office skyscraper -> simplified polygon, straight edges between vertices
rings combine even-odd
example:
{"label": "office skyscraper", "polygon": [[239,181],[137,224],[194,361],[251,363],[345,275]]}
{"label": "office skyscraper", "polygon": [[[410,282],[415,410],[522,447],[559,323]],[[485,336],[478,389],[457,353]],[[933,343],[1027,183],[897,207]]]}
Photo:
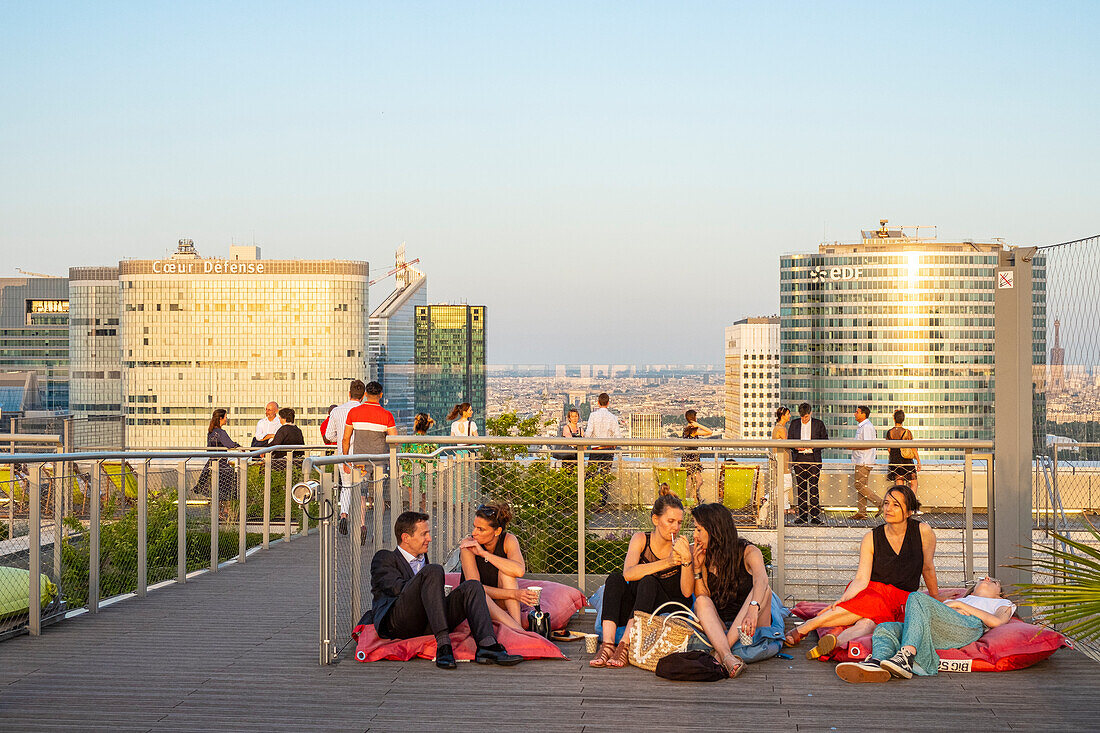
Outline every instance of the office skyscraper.
{"label": "office skyscraper", "polygon": [[69,326],[71,371],[70,403],[74,419],[74,444],[81,449],[95,448],[118,449],[125,445],[121,346],[120,333],[120,292],[118,267],[75,267],[69,269],[69,285],[72,316]]}
{"label": "office skyscraper", "polygon": [[405,265],[403,249],[399,251],[395,290],[371,313],[369,321],[371,376],[383,385],[383,405],[394,415],[399,431],[411,433],[415,410],[416,336],[416,309],[427,304],[427,287],[425,275]]}
{"label": "office skyscraper", "polygon": [[437,421],[436,432],[446,432],[445,418],[455,404],[469,402],[473,408],[475,421],[484,433],[486,397],[486,367],[485,306],[437,304],[416,306],[415,351],[415,412],[426,412]]}
{"label": "office skyscraper", "polygon": [[9,373],[0,397],[0,410],[9,415],[26,409],[67,412],[69,407],[69,296],[68,279],[61,277],[28,275],[0,278],[0,373]]}
{"label": "office skyscraper", "polygon": [[757,439],[770,438],[775,409],[780,405],[779,394],[780,319],[776,317],[754,317],[740,320],[725,329],[725,438]]}
{"label": "office skyscraper", "polygon": [[[943,242],[887,227],[885,220],[879,230],[864,231],[860,243],[821,245],[817,253],[780,256],[780,285],[781,395],[793,412],[801,401],[809,401],[834,436],[849,436],[854,428],[853,412],[858,405],[868,405],[878,430],[892,424],[892,413],[900,407],[916,437],[932,439],[993,438],[994,393],[994,279],[1001,243]],[[1034,364],[1045,364],[1045,263],[1041,253],[1034,258]]]}

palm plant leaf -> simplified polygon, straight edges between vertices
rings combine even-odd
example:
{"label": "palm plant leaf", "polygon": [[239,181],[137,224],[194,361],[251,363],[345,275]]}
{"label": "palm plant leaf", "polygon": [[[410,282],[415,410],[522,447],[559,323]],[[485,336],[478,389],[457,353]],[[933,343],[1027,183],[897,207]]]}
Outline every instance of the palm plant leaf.
{"label": "palm plant leaf", "polygon": [[[1032,543],[1033,558],[1010,567],[1053,577],[1053,582],[1031,583],[1017,585],[1018,594],[1024,602],[1042,608],[1041,617],[1049,623],[1063,625],[1062,631],[1083,641],[1100,639],[1100,547],[1080,542],[1052,531],[1053,543],[1049,546]],[[1087,528],[1096,542],[1100,544],[1100,532],[1086,519]]]}

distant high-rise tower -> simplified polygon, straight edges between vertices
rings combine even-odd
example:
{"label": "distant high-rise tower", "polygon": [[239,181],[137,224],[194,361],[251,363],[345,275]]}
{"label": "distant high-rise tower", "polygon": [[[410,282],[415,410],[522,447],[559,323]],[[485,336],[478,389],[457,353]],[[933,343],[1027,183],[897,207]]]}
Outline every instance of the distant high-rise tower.
{"label": "distant high-rise tower", "polygon": [[416,308],[427,304],[426,276],[406,263],[404,243],[397,250],[395,271],[396,288],[371,314],[369,320],[369,346],[371,378],[383,384],[383,404],[394,416],[400,430],[410,432],[415,410],[415,356]]}
{"label": "distant high-rise tower", "polygon": [[779,317],[756,317],[743,319],[725,329],[725,437],[733,439],[751,439],[770,438],[774,411],[779,404]]}
{"label": "distant high-rise tower", "polygon": [[486,369],[485,306],[453,305],[416,305],[415,344],[415,411],[427,413],[437,421],[437,431],[445,432],[448,427],[443,424],[448,413],[455,404],[469,401],[474,411],[473,418],[483,433],[486,413]]}
{"label": "distant high-rise tower", "polygon": [[1060,344],[1060,319],[1054,320],[1054,342],[1050,354],[1051,380],[1049,388],[1050,392],[1056,393],[1063,391],[1065,386],[1064,381],[1064,366],[1065,350]]}
{"label": "distant high-rise tower", "polygon": [[[635,412],[630,414],[629,421],[630,437],[637,439],[654,439],[661,438],[661,415],[655,412]],[[656,455],[658,449],[654,447],[646,447],[635,450],[642,455],[652,457]]]}

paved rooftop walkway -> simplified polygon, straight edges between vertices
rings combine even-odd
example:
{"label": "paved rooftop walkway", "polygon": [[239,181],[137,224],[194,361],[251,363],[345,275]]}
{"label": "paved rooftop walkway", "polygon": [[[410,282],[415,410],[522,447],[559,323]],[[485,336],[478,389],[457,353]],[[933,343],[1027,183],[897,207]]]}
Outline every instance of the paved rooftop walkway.
{"label": "paved rooftop walkway", "polygon": [[21,637],[0,644],[0,730],[220,731],[509,730],[551,731],[730,730],[772,731],[893,729],[910,731],[1049,730],[1100,730],[1100,666],[1067,649],[1028,671],[1000,674],[956,674],[881,685],[850,686],[837,679],[828,663],[772,660],[753,666],[738,680],[705,684],[668,683],[638,669],[590,670],[580,644],[563,645],[576,660],[528,662],[512,669],[463,665],[455,672],[439,671],[428,661],[362,664],[349,660],[323,669],[315,661],[317,539],[309,538],[252,555],[247,563],[154,592],[143,600],[129,600],[46,629],[42,638]]}

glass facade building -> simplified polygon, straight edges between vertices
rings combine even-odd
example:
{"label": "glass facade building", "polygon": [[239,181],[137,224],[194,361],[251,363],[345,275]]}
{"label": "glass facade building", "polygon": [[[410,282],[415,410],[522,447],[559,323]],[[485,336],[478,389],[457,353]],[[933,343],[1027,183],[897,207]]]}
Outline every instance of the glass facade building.
{"label": "glass facade building", "polygon": [[[1001,243],[949,243],[907,237],[899,230],[884,230],[865,232],[861,244],[822,245],[817,253],[785,255],[780,258],[780,322],[781,396],[794,413],[799,402],[809,402],[835,438],[853,433],[855,407],[866,404],[881,436],[896,409],[902,408],[915,437],[930,439],[992,439],[994,404],[994,279]],[[1043,364],[1045,351],[1045,271],[1041,255],[1034,259],[1034,363]]]}
{"label": "glass facade building", "polygon": [[393,414],[400,432],[411,433],[415,407],[415,378],[416,354],[415,347],[416,309],[427,305],[427,280],[422,274],[410,270],[399,279],[398,286],[370,315],[369,328],[371,378],[383,384],[383,405]]}
{"label": "glass facade building", "polygon": [[73,439],[77,448],[120,448],[125,446],[120,331],[120,291],[117,267],[70,267],[69,280],[72,316],[69,323],[69,334],[71,369],[70,394],[74,425]]}
{"label": "glass facade building", "polygon": [[454,405],[468,401],[473,406],[473,418],[483,433],[486,413],[486,365],[485,306],[453,305],[418,305],[415,310],[416,321],[415,336],[415,412],[425,412],[436,420],[436,432],[450,432],[444,420]]}
{"label": "glass facade building", "polygon": [[[69,349],[68,338],[70,306],[68,280],[63,277],[15,276],[0,279],[0,373],[34,373],[35,379],[29,381],[22,379],[14,380],[24,384],[37,384],[37,394],[21,396],[17,405],[57,412],[67,412],[69,407]],[[7,411],[17,411],[16,402],[6,400]]]}
{"label": "glass facade building", "polygon": [[[228,432],[238,443],[249,445],[255,425],[269,400],[296,411],[296,422],[311,441],[330,404],[345,402],[349,380],[368,375],[368,266],[364,261],[262,260],[247,255],[239,259],[200,258],[186,239],[175,256],[165,260],[125,260],[115,268],[79,268],[72,271],[80,293],[72,338],[81,362],[78,406],[84,414],[111,415],[117,404],[125,422],[125,443],[128,449],[205,446],[206,428],[214,408],[229,410]],[[117,270],[113,284],[106,280]],[[113,289],[115,310],[110,309]]]}

